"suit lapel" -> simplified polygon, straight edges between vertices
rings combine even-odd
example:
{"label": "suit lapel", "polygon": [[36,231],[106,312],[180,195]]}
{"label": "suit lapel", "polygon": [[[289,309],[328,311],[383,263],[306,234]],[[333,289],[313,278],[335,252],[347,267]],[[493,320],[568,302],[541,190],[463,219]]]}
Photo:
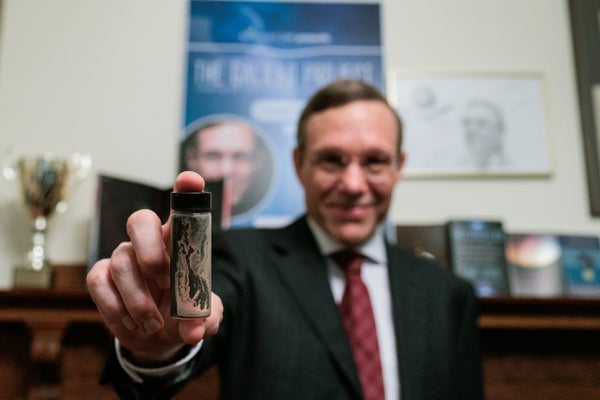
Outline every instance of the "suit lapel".
{"label": "suit lapel", "polygon": [[[330,352],[333,362],[338,365],[344,378],[359,397],[360,387],[351,352],[340,317],[331,292],[325,259],[320,254],[316,243],[304,218],[283,229],[275,231],[272,239],[275,251],[274,262],[281,278],[312,328]],[[426,342],[428,323],[427,316],[428,300],[427,293],[411,263],[397,248],[388,246],[388,259],[390,283],[401,390],[402,399],[422,398],[424,392],[422,385],[427,351]]]}
{"label": "suit lapel", "polygon": [[428,350],[426,344],[428,332],[427,314],[428,300],[425,289],[411,265],[409,260],[404,257],[398,249],[388,246],[388,259],[390,283],[393,306],[393,315],[400,376],[401,396],[404,399],[423,398],[422,386],[426,355]]}
{"label": "suit lapel", "polygon": [[360,388],[357,374],[338,310],[332,295],[327,270],[326,261],[321,255],[306,221],[303,217],[291,225],[276,233],[273,238],[275,250],[275,264],[282,280],[310,325],[329,351],[333,362],[337,364],[344,378],[359,396]]}

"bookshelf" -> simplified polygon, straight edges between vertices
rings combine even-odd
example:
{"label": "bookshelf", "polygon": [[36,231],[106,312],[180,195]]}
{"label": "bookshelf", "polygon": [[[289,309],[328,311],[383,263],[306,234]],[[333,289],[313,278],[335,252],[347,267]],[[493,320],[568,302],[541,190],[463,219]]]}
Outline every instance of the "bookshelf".
{"label": "bookshelf", "polygon": [[[479,324],[483,361],[486,400],[522,399],[535,400],[555,400],[571,398],[580,400],[597,399],[600,395],[600,348],[597,343],[600,332],[600,297],[558,297],[528,297],[512,295],[497,295],[493,297],[479,297]],[[436,259],[442,267],[451,269],[452,260],[446,224],[429,225],[398,225],[396,230],[398,246],[419,255]]]}

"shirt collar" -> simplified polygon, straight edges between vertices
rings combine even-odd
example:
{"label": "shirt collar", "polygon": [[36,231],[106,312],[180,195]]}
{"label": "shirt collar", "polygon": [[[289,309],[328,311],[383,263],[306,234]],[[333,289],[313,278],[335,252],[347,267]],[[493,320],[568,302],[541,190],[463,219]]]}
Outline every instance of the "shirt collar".
{"label": "shirt collar", "polygon": [[[358,247],[355,250],[376,263],[386,263],[387,259],[383,228],[380,224],[376,229],[374,233],[369,240]],[[316,240],[322,255],[327,256],[344,249],[344,246],[330,237],[325,231],[314,219],[307,215],[307,222]]]}

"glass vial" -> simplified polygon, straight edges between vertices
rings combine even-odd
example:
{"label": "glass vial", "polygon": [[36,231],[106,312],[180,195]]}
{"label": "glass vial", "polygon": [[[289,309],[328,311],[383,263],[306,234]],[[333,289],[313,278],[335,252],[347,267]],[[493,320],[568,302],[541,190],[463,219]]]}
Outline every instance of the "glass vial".
{"label": "glass vial", "polygon": [[172,192],[171,197],[171,284],[171,316],[175,318],[195,318],[209,316],[211,311],[211,209],[211,194],[207,192]]}

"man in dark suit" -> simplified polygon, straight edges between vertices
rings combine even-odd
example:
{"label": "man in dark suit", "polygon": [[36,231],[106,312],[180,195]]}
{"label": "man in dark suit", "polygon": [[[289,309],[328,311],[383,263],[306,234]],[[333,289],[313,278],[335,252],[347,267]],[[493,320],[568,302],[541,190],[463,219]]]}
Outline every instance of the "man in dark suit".
{"label": "man in dark suit", "polygon": [[[107,368],[108,378],[122,398],[167,398],[192,377],[214,364],[219,366],[222,399],[439,399],[474,400],[483,398],[481,369],[476,322],[476,301],[471,286],[431,262],[404,252],[386,242],[382,226],[390,204],[394,185],[400,179],[405,156],[402,146],[402,129],[399,117],[377,90],[357,80],[341,80],[328,85],[313,96],[300,116],[293,164],[305,192],[307,214],[283,229],[233,230],[214,235],[212,316],[195,320],[176,320],[169,317],[168,274],[169,270],[167,237],[171,225],[161,226],[159,218],[149,211],[135,212],[127,222],[131,242],[120,244],[110,259],[100,260],[88,274],[89,291],[117,343]],[[350,323],[346,322],[352,289],[358,279],[365,289],[357,299],[370,298],[370,304]],[[358,278],[345,272],[351,267],[340,267],[330,256],[342,249],[360,253]],[[175,191],[199,191],[205,182],[198,175],[185,171],[176,178]],[[352,330],[359,325],[362,330],[358,335]]]}

